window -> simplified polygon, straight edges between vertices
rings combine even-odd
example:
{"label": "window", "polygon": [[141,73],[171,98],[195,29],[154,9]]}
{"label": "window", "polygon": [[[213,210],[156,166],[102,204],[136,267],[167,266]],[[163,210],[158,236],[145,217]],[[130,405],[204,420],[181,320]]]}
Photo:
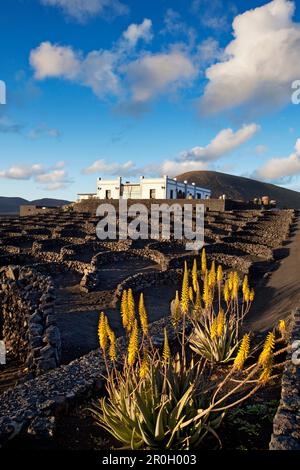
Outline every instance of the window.
{"label": "window", "polygon": [[201,199],[201,193],[197,193],[197,199]]}
{"label": "window", "polygon": [[170,199],[173,199],[173,195],[174,191],[172,190],[170,190]]}
{"label": "window", "polygon": [[111,199],[111,190],[106,190],[105,194],[105,198],[107,199]]}
{"label": "window", "polygon": [[150,197],[151,199],[155,199],[156,195],[156,190],[154,189],[150,189]]}

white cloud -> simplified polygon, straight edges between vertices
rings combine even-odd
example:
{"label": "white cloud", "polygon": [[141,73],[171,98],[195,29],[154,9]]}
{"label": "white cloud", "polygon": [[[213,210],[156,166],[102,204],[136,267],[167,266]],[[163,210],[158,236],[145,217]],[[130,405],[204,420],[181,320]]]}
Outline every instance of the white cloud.
{"label": "white cloud", "polygon": [[39,0],[44,5],[49,6],[53,6],[61,8],[66,15],[75,19],[80,22],[83,22],[92,17],[100,15],[111,15],[115,16],[127,14],[128,12],[128,8],[125,4],[118,0]]}
{"label": "white cloud", "polygon": [[130,161],[123,163],[112,163],[106,162],[103,158],[94,162],[94,163],[81,171],[85,174],[92,174],[96,173],[108,175],[133,175],[137,174],[139,170],[135,166],[134,162]]}
{"label": "white cloud", "polygon": [[209,113],[217,112],[252,102],[261,107],[286,103],[290,101],[291,89],[291,83],[300,76],[300,24],[292,21],[295,8],[294,2],[286,0],[274,0],[269,3],[236,16],[233,22],[233,32],[234,38],[226,47],[224,60],[213,65],[206,70],[206,75],[209,81],[205,89],[204,95],[201,101],[201,109]]}
{"label": "white cloud", "polygon": [[182,52],[177,50],[166,53],[149,54],[128,64],[124,69],[125,70],[133,98],[134,102],[145,102],[171,87],[173,91],[195,78],[197,72],[190,58]]}
{"label": "white cloud", "polygon": [[216,136],[207,146],[203,147],[198,146],[184,151],[180,154],[180,160],[187,161],[195,161],[210,162],[216,160],[243,144],[257,133],[260,128],[258,125],[253,123],[254,124],[245,125],[235,132],[230,128],[221,130]]}
{"label": "white cloud", "polygon": [[81,62],[79,54],[73,51],[72,47],[54,45],[49,42],[43,42],[35,49],[30,52],[30,63],[35,71],[35,78],[40,80],[51,77],[60,77],[72,80],[78,75],[81,66]]}
{"label": "white cloud", "polygon": [[150,42],[151,41],[153,37],[152,30],[152,21],[149,19],[145,18],[141,24],[134,24],[136,23],[131,24],[123,34],[124,38],[131,47],[135,47],[138,41],[142,39],[146,42]]}
{"label": "white cloud", "polygon": [[43,189],[48,190],[52,190],[59,189],[65,187],[72,182],[68,176],[68,172],[64,169],[64,162],[60,161],[50,167],[45,167],[40,163],[29,165],[13,165],[5,170],[0,170],[0,178],[19,180],[32,180],[43,185]]}
{"label": "white cloud", "polygon": [[40,174],[43,170],[43,168],[41,164],[35,164],[31,165],[13,165],[9,168],[6,170],[0,170],[0,177],[2,178],[11,179],[24,180],[28,180],[33,177],[35,177]]}
{"label": "white cloud", "polygon": [[[140,38],[149,39],[151,32],[151,21],[146,19],[139,25],[130,25],[112,50],[98,50],[92,51],[85,56],[79,51],[75,51],[69,46],[62,46],[46,42],[42,43],[30,53],[30,62],[34,70],[36,79],[41,80],[47,78],[63,78],[91,88],[96,95],[101,99],[116,97],[124,104],[131,100],[135,103],[144,103],[163,92],[173,92],[182,86],[190,83],[197,75],[197,71],[186,51],[173,49],[168,52],[154,54],[150,53],[130,62],[130,51]],[[129,85],[129,94],[125,90],[123,77]]]}
{"label": "white cloud", "polygon": [[160,168],[160,174],[165,174],[172,177],[180,174],[183,173],[191,171],[197,171],[204,170],[208,168],[208,164],[206,162],[206,164],[202,162],[196,161],[183,161],[179,162],[175,160],[168,160],[164,161]]}
{"label": "white cloud", "polygon": [[67,174],[65,170],[62,170],[56,169],[52,171],[50,171],[50,172],[37,175],[36,180],[41,183],[54,183],[63,181],[67,178]]}
{"label": "white cloud", "polygon": [[293,177],[300,173],[300,137],[295,144],[295,149],[293,153],[287,157],[281,158],[273,158],[269,160],[261,167],[256,170],[255,175],[260,178],[267,180],[273,181],[277,181],[283,180],[288,177]]}
{"label": "white cloud", "polygon": [[75,79],[80,83],[91,88],[98,98],[102,99],[109,95],[117,96],[121,94],[121,87],[120,80],[117,74],[117,70],[119,59],[119,54],[104,50],[100,51],[91,51],[81,63],[80,71]]}
{"label": "white cloud", "polygon": [[108,94],[113,94],[115,95],[119,93],[119,77],[114,73],[119,56],[106,50],[92,51],[84,58],[80,52],[75,51],[69,46],[60,46],[52,44],[49,42],[45,42],[30,52],[30,62],[35,71],[35,77],[40,80],[47,78],[63,78],[90,87],[99,98],[103,98]]}

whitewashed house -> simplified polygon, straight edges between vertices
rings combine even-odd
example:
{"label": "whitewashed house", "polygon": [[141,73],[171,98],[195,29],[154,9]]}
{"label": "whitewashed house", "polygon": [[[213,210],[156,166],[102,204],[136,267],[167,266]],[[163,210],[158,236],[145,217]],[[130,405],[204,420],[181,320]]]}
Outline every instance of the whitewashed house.
{"label": "whitewashed house", "polygon": [[166,176],[159,178],[146,178],[141,175],[139,182],[133,183],[126,181],[124,183],[121,176],[113,180],[107,180],[100,178],[97,179],[97,198],[102,199],[119,199],[121,198],[128,199],[207,199],[211,197],[211,192],[209,189],[198,187],[193,182],[189,183],[187,181],[179,182],[174,177],[173,179]]}

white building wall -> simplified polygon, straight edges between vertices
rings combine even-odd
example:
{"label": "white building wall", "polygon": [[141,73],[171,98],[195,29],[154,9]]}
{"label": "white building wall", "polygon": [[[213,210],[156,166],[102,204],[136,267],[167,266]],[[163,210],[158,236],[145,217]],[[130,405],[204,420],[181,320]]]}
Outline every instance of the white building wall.
{"label": "white building wall", "polygon": [[[165,176],[161,178],[148,178],[146,179],[143,177],[140,178],[141,192],[141,199],[149,199],[151,198],[151,194],[155,194],[154,198],[157,199],[166,199],[167,189],[167,177]],[[155,193],[152,192],[155,191]]]}
{"label": "white building wall", "polygon": [[109,198],[114,199],[119,199],[120,195],[121,185],[121,177],[116,178],[118,179],[112,180],[103,180],[100,178],[98,178],[97,183],[97,197],[101,199],[105,199]]}

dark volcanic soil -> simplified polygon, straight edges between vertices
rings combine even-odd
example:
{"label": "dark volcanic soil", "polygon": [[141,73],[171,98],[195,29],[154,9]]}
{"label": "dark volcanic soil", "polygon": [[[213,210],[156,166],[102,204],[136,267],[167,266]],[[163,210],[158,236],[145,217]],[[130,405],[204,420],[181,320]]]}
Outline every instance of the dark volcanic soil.
{"label": "dark volcanic soil", "polygon": [[[62,362],[66,363],[98,347],[97,329],[100,311],[104,310],[108,316],[112,327],[117,334],[122,334],[120,311],[110,308],[115,286],[130,275],[140,272],[147,272],[159,269],[158,265],[149,261],[136,258],[125,262],[112,263],[101,270],[100,285],[97,290],[87,293],[80,291],[79,283],[81,278],[80,274],[72,272],[67,272],[55,278],[56,292],[56,308],[57,322],[62,336]],[[149,288],[144,291],[145,301],[150,317],[150,321],[156,320],[169,313],[169,305],[175,294],[175,286],[158,286],[160,287]]]}

